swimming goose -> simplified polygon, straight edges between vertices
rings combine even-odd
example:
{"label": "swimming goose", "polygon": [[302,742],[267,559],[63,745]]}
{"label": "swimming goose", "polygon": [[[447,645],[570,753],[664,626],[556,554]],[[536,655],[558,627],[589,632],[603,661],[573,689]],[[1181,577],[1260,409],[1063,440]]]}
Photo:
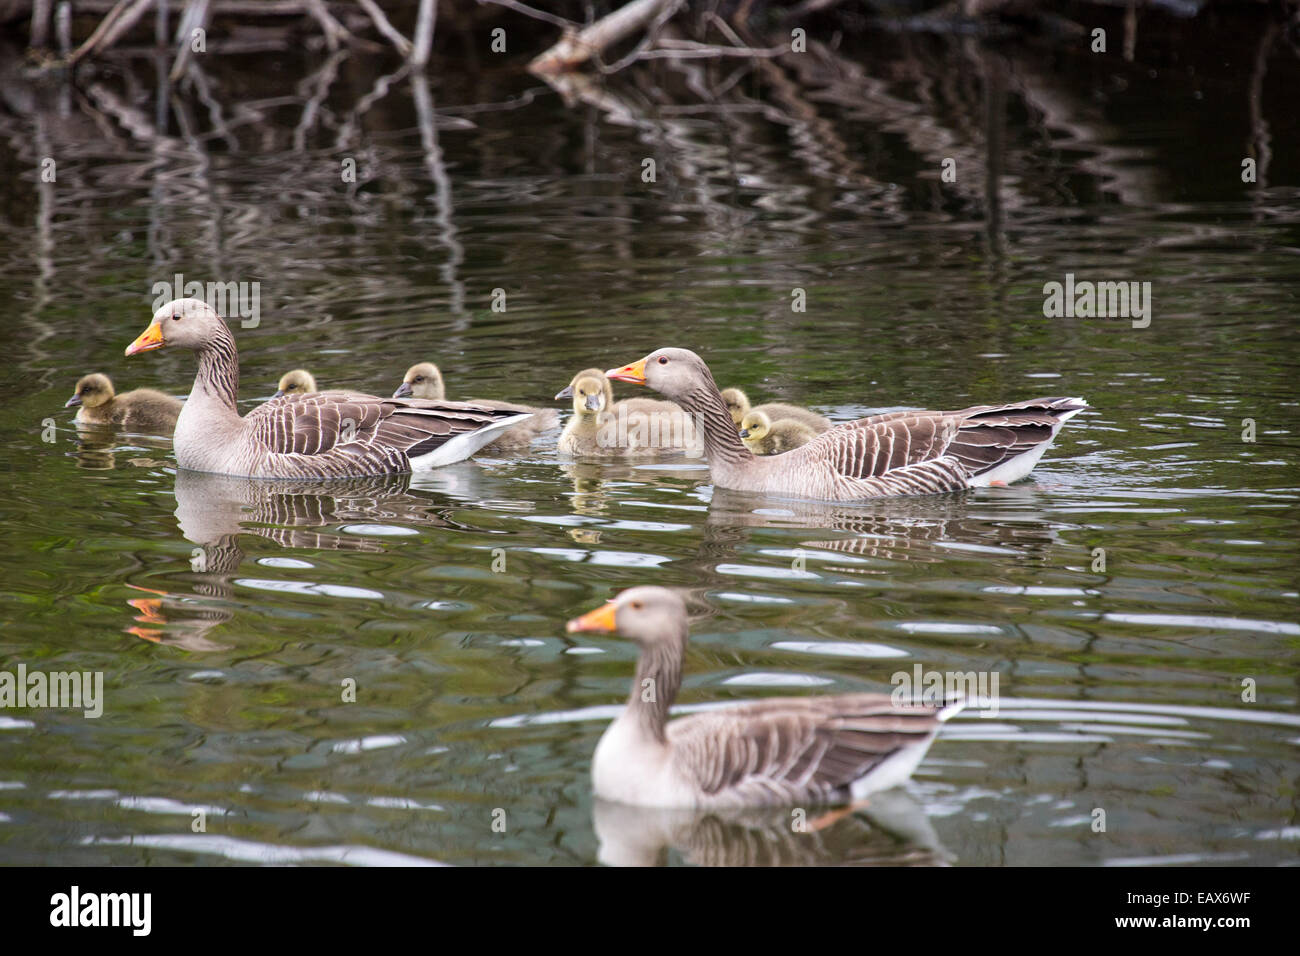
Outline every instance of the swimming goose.
{"label": "swimming goose", "polygon": [[[471,403],[497,409],[531,414],[532,418],[503,432],[485,447],[496,450],[516,450],[527,447],[541,433],[559,425],[559,416],[555,409],[545,409],[494,400],[480,399],[466,399]],[[431,362],[423,362],[412,366],[407,372],[402,383],[393,394],[394,398],[411,397],[440,401],[446,398],[444,382],[439,368]]]}
{"label": "swimming goose", "polygon": [[191,393],[176,423],[174,445],[178,466],[189,470],[258,478],[333,478],[405,473],[437,467],[467,458],[500,431],[520,422],[523,416],[471,404],[384,399],[357,393],[328,392],[272,399],[241,418],[237,409],[239,363],[235,340],[222,318],[201,300],[180,298],[157,309],[148,328],[124,351],[129,356],[170,346],[188,348],[198,355],[198,369]]}
{"label": "swimming goose", "polygon": [[681,407],[671,402],[637,398],[614,402],[612,386],[602,370],[593,368],[576,373],[570,384],[554,396],[556,400],[571,399],[574,412],[559,439],[558,450],[579,457],[619,456],[624,457],[647,457],[676,452],[698,457],[702,452],[699,435],[690,418]]}
{"label": "swimming goose", "polygon": [[919,763],[943,722],[962,708],[963,703],[895,705],[889,695],[868,693],[766,699],[697,713],[668,722],[666,717],[681,685],[682,658],[688,639],[688,617],[681,596],[663,587],[645,586],[628,589],[603,606],[567,623],[568,632],[616,632],[632,639],[641,652],[626,709],[604,732],[592,758],[594,795],[608,801],[654,807],[729,807],[846,802],[905,782]]}
{"label": "swimming goose", "polygon": [[720,393],[737,428],[742,428],[745,416],[752,411],[763,412],[773,421],[790,420],[796,421],[818,434],[830,428],[832,423],[827,418],[802,407],[780,402],[767,403],[752,408],[746,394],[738,388],[727,388]]}
{"label": "swimming goose", "polygon": [[610,379],[648,385],[680,404],[699,423],[714,485],[722,488],[782,496],[841,501],[862,500],[886,496],[940,493],[1015,481],[1028,474],[1066,421],[1089,405],[1081,398],[1049,397],[998,405],[976,406],[956,411],[903,411],[874,416],[833,427],[804,446],[777,456],[755,457],[741,442],[725,403],[706,364],[693,351],[664,347],[633,363],[605,372]]}
{"label": "swimming goose", "polygon": [[295,369],[283,375],[278,382],[274,398],[279,398],[289,394],[296,394],[300,395],[314,393],[318,391],[317,385],[313,375],[305,369]]}
{"label": "swimming goose", "polygon": [[780,454],[806,444],[817,436],[814,430],[792,418],[773,422],[766,413],[760,410],[752,410],[742,419],[739,435],[747,448],[756,455],[769,455]]}
{"label": "swimming goose", "polygon": [[183,404],[173,397],[152,389],[136,389],[117,396],[110,378],[102,373],[92,373],[81,378],[77,383],[72,397],[65,403],[65,407],[79,407],[74,421],[85,424],[120,425],[129,430],[147,433],[171,435]]}

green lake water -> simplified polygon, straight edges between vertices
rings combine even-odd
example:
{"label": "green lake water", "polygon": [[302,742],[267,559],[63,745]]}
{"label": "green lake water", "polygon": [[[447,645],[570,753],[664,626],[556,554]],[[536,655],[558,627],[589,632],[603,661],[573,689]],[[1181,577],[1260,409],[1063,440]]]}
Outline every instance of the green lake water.
{"label": "green lake water", "polygon": [[[500,864],[865,862],[975,865],[1280,864],[1300,858],[1300,559],[1300,332],[1300,130],[1293,103],[1300,62],[1281,45],[1258,61],[1252,33],[1219,56],[1190,41],[1181,59],[1155,46],[1134,64],[929,37],[858,42],[862,68],[800,75],[798,90],[747,80],[720,104],[663,103],[631,81],[610,85],[619,105],[563,101],[512,61],[467,72],[436,62],[427,88],[402,77],[364,114],[353,109],[384,71],[371,57],[346,58],[317,118],[308,122],[297,83],[320,63],[255,56],[216,70],[228,91],[256,99],[264,119],[220,131],[197,99],[155,116],[147,63],[134,84],[97,76],[98,94],[39,91],[10,101],[0,126],[0,398],[5,405],[0,446],[0,667],[103,672],[103,716],[49,708],[0,711],[0,863],[110,864],[306,862]],[[547,405],[578,369],[621,365],[665,344],[698,350],[722,384],[813,406],[838,421],[904,407],[950,408],[1043,395],[1083,395],[1093,406],[1070,422],[1027,482],[955,495],[841,506],[762,499],[714,489],[698,463],[580,464],[557,453],[555,431],[518,456],[484,456],[415,478],[286,487],[177,473],[169,440],[78,432],[63,404],[80,374],[104,370],[119,384],[187,394],[195,365],[188,353],[121,354],[149,320],[153,282],[186,279],[260,282],[261,324],[236,330],[246,410],[269,397],[281,372],[304,365],[326,386],[390,394],[413,361],[438,361],[451,393]],[[627,586],[649,583],[690,588],[698,606],[680,706],[789,694],[887,690],[898,671],[985,672],[999,678],[999,713],[950,721],[909,786],[813,833],[792,833],[789,809],[742,815],[670,815],[593,804],[588,767],[599,734],[626,694],[636,653],[621,639],[564,634],[564,622]],[[1151,322],[1043,317],[1044,283],[1077,279],[1151,282]],[[1242,183],[1240,159],[1268,144],[1259,182]],[[38,182],[43,156],[57,157],[57,182]],[[104,92],[144,118],[129,128]],[[358,160],[358,183],[339,181],[347,157]],[[941,181],[942,159],[955,158],[957,182]]]}

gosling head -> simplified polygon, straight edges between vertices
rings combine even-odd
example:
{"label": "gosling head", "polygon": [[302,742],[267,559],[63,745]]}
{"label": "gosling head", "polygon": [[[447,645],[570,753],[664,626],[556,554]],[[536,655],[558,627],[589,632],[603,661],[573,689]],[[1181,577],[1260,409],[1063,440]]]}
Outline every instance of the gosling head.
{"label": "gosling head", "polygon": [[570,384],[556,394],[555,400],[571,399],[575,414],[582,416],[597,416],[612,404],[612,387],[601,370],[592,368],[576,374]]}
{"label": "gosling head", "polygon": [[631,639],[643,648],[666,644],[685,645],[688,633],[688,613],[684,599],[673,590],[656,586],[640,586],[623,591],[611,601],[598,608],[567,623],[566,629],[569,633],[582,632],[616,632]]}
{"label": "gosling head", "polygon": [[318,390],[315,380],[311,373],[304,369],[296,369],[287,373],[280,378],[274,398],[278,398],[287,395],[300,395],[313,393]]}
{"label": "gosling head", "polygon": [[103,405],[112,400],[115,394],[114,387],[108,376],[100,373],[92,373],[81,378],[77,383],[72,397],[65,403],[65,407],[81,407],[94,408]]}
{"label": "gosling head", "polygon": [[772,424],[768,415],[760,411],[750,411],[745,415],[740,424],[739,436],[751,450],[765,438],[771,430]]}
{"label": "gosling head", "polygon": [[410,397],[440,401],[445,400],[445,388],[441,372],[434,363],[424,362],[412,366],[407,372],[402,383],[393,394],[394,398]]}
{"label": "gosling head", "polygon": [[737,428],[743,427],[743,421],[751,406],[749,401],[744,392],[737,388],[727,388],[720,393]]}

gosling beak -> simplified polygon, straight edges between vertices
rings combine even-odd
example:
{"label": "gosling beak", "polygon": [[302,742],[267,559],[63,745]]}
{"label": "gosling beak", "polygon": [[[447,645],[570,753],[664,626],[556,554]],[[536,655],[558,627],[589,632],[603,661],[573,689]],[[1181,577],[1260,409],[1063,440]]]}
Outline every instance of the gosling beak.
{"label": "gosling beak", "polygon": [[743,439],[749,437],[749,429],[743,429],[739,431],[739,436]]}
{"label": "gosling beak", "polygon": [[404,380],[395,391],[392,396],[394,398],[403,398],[412,396],[413,391],[409,383]]}
{"label": "gosling beak", "polygon": [[588,613],[567,622],[566,629],[567,633],[584,632],[613,632],[617,629],[616,624],[616,604],[611,601]]}
{"label": "gosling beak", "polygon": [[573,390],[571,385],[567,386],[554,396],[554,400],[572,399],[573,395]]}
{"label": "gosling beak", "polygon": [[594,394],[585,397],[584,404],[587,410],[598,411],[601,406],[601,396]]}
{"label": "gosling beak", "polygon": [[272,397],[273,399],[283,397],[286,392],[282,389],[278,389]]}
{"label": "gosling beak", "polygon": [[64,408],[73,407],[78,407],[82,405],[82,400],[80,396],[75,393],[65,404]]}
{"label": "gosling beak", "polygon": [[607,378],[614,380],[638,384],[646,385],[645,370],[645,360],[644,358],[621,368],[611,369],[605,372]]}
{"label": "gosling beak", "polygon": [[138,353],[155,350],[164,346],[164,342],[160,325],[152,322],[141,335],[125,349],[125,356],[131,356]]}

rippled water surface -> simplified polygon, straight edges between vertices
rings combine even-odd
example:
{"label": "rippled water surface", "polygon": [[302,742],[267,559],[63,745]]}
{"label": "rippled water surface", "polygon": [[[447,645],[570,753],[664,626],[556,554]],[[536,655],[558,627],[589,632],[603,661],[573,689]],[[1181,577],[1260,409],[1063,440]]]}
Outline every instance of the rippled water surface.
{"label": "rippled water surface", "polygon": [[[427,88],[399,76],[366,113],[354,109],[384,71],[350,59],[310,124],[294,84],[320,64],[285,63],[283,89],[256,90],[265,119],[221,132],[198,103],[124,123],[133,95],[113,75],[61,107],[57,90],[9,106],[0,126],[0,289],[5,495],[0,500],[0,652],[6,668],[103,671],[104,716],[35,709],[0,712],[0,861],[60,863],[338,863],[849,862],[999,864],[1289,863],[1300,857],[1298,342],[1300,131],[1291,107],[1300,60],[1277,48],[1250,100],[1254,39],[1238,41],[1226,70],[1207,54],[1190,76],[1162,60],[1105,66],[1047,51],[1013,56],[960,39],[872,44],[787,86],[753,81],[715,107],[662,103],[630,84],[571,107],[512,63],[469,75],[437,69]],[[946,408],[1046,394],[1084,395],[1093,407],[1071,422],[1028,482],[956,495],[846,507],[753,498],[712,488],[706,469],[683,459],[636,466],[574,462],[557,453],[554,431],[522,455],[479,458],[411,479],[308,485],[258,484],[177,472],[168,440],[77,432],[63,404],[80,374],[102,369],[120,385],[187,393],[194,360],[172,351],[124,360],[121,350],[146,326],[153,283],[173,275],[261,282],[261,325],[237,329],[246,409],[269,397],[281,372],[306,365],[323,383],[389,394],[414,360],[440,362],[451,393],[547,404],[577,369],[619,365],[667,343],[699,350],[720,382],[816,407],[838,421],[905,406]],[[737,815],[660,814],[594,804],[587,769],[598,735],[627,692],[635,651],[618,638],[564,635],[564,620],[642,582],[690,588],[699,606],[679,707],[775,695],[889,689],[897,671],[979,671],[999,676],[999,712],[951,721],[908,787],[807,834],[791,833],[789,810]],[[1042,286],[1065,277],[1152,282],[1153,321],[1044,319]],[[1271,157],[1259,184],[1239,180],[1262,116]],[[40,157],[58,156],[58,183],[37,183]],[[346,157],[358,159],[359,183],[338,182]],[[957,158],[958,183],[939,181],[942,158]],[[643,159],[656,159],[657,182],[642,182]]]}

